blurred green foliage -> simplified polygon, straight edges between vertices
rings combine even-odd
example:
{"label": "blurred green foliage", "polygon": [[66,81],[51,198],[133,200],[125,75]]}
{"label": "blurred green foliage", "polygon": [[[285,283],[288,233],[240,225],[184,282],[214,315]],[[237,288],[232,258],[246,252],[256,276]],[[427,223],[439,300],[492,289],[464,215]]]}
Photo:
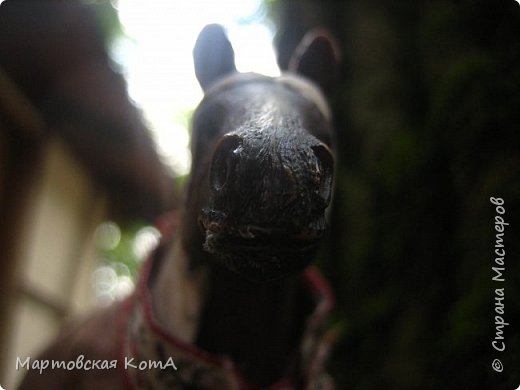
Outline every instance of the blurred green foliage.
{"label": "blurred green foliage", "polygon": [[[103,265],[107,265],[113,268],[119,276],[129,276],[134,280],[136,280],[140,267],[144,259],[139,257],[135,250],[135,240],[138,232],[148,225],[143,222],[133,222],[133,223],[123,226],[119,232],[119,238],[115,240],[115,245],[106,247],[99,247],[100,254]],[[121,271],[126,272],[123,274],[117,271]],[[127,271],[129,271],[129,275],[125,275]],[[119,266],[124,264],[124,267]]]}
{"label": "blurred green foliage", "polygon": [[115,0],[81,0],[84,4],[88,5],[89,9],[93,12],[97,19],[103,35],[108,46],[116,37],[124,35],[124,31],[120,22],[117,10],[114,6]]}
{"label": "blurred green foliage", "polygon": [[[119,275],[121,270],[129,271],[131,277],[135,280],[143,259],[139,259],[133,248],[136,235],[138,231],[149,224],[143,221],[123,221],[122,225],[117,227],[120,231],[120,237],[117,241],[117,245],[106,248],[99,247],[101,264],[111,266]],[[120,22],[117,10],[114,6],[114,0],[81,0],[95,16],[100,27],[107,48],[119,37],[124,36],[124,31]]]}

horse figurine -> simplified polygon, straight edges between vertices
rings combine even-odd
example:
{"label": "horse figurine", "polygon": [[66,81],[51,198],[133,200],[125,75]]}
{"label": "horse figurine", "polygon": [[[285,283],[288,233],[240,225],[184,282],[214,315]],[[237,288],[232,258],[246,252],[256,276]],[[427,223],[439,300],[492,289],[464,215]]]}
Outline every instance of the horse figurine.
{"label": "horse figurine", "polygon": [[236,71],[233,50],[221,25],[207,25],[200,34],[194,49],[195,72],[205,95],[195,112],[192,123],[192,169],[179,219],[166,223],[162,242],[145,263],[136,291],[128,298],[67,329],[39,358],[22,362],[28,372],[21,389],[212,389],[333,389],[333,380],[323,371],[330,335],[326,332],[325,321],[332,307],[332,295],[327,283],[310,264],[326,229],[328,209],[333,191],[333,134],[329,110],[322,91],[330,91],[337,58],[333,43],[326,33],[310,32],[294,52],[288,72],[274,78]]}

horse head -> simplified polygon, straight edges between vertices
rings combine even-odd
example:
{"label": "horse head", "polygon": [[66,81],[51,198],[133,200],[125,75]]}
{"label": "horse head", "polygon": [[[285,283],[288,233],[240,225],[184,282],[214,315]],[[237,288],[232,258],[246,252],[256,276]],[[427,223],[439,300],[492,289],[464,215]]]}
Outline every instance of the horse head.
{"label": "horse head", "polygon": [[332,41],[325,33],[313,32],[306,36],[293,55],[289,71],[275,78],[251,73],[236,72],[233,49],[220,25],[208,25],[200,34],[194,49],[195,72],[205,95],[194,114],[192,126],[192,172],[186,196],[187,210],[184,220],[186,230],[185,241],[189,248],[202,247],[206,254],[241,275],[253,280],[266,280],[278,278],[301,269],[309,263],[326,229],[326,211],[331,202],[334,169],[333,134],[329,111],[323,92],[330,88],[330,77],[335,72],[336,55]]}

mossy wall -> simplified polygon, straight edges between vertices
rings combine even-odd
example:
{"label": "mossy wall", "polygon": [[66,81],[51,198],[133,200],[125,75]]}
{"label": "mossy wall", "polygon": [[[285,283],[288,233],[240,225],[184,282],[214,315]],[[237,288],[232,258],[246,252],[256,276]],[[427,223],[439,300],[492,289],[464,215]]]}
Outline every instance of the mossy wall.
{"label": "mossy wall", "polygon": [[[280,0],[270,4],[279,31],[276,39],[281,67],[287,67],[288,56],[308,28],[325,25],[338,39],[342,52],[339,86],[332,100],[338,132],[337,190],[331,236],[321,259],[323,269],[334,285],[338,301],[337,320],[343,332],[331,359],[330,370],[341,389],[515,389],[520,383],[520,234],[520,5],[513,0],[463,1],[296,1]],[[504,265],[497,264],[495,217],[501,217],[510,225],[504,225]],[[498,351],[492,346],[497,330],[494,316],[501,316],[509,325],[502,327],[506,351]],[[496,266],[503,267],[504,281],[493,280]],[[503,211],[490,202],[490,196],[504,199]],[[499,373],[492,369],[493,359],[500,359],[504,370]]]}

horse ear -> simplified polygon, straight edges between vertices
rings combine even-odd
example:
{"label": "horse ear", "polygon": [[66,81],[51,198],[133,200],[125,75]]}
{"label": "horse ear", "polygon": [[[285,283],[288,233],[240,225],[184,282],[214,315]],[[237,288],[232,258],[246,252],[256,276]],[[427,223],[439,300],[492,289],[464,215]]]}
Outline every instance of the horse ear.
{"label": "horse ear", "polygon": [[295,50],[289,62],[289,71],[299,74],[315,82],[322,90],[326,95],[330,94],[337,80],[338,74],[338,65],[340,58],[340,53],[335,38],[327,31],[323,29],[315,29],[308,32],[303,38]]}
{"label": "horse ear", "polygon": [[195,71],[196,76],[203,90],[206,91],[210,85],[223,76],[236,70],[234,58],[234,52],[230,42],[227,38],[224,28],[217,24],[211,24],[204,27],[198,37],[193,52]]}

